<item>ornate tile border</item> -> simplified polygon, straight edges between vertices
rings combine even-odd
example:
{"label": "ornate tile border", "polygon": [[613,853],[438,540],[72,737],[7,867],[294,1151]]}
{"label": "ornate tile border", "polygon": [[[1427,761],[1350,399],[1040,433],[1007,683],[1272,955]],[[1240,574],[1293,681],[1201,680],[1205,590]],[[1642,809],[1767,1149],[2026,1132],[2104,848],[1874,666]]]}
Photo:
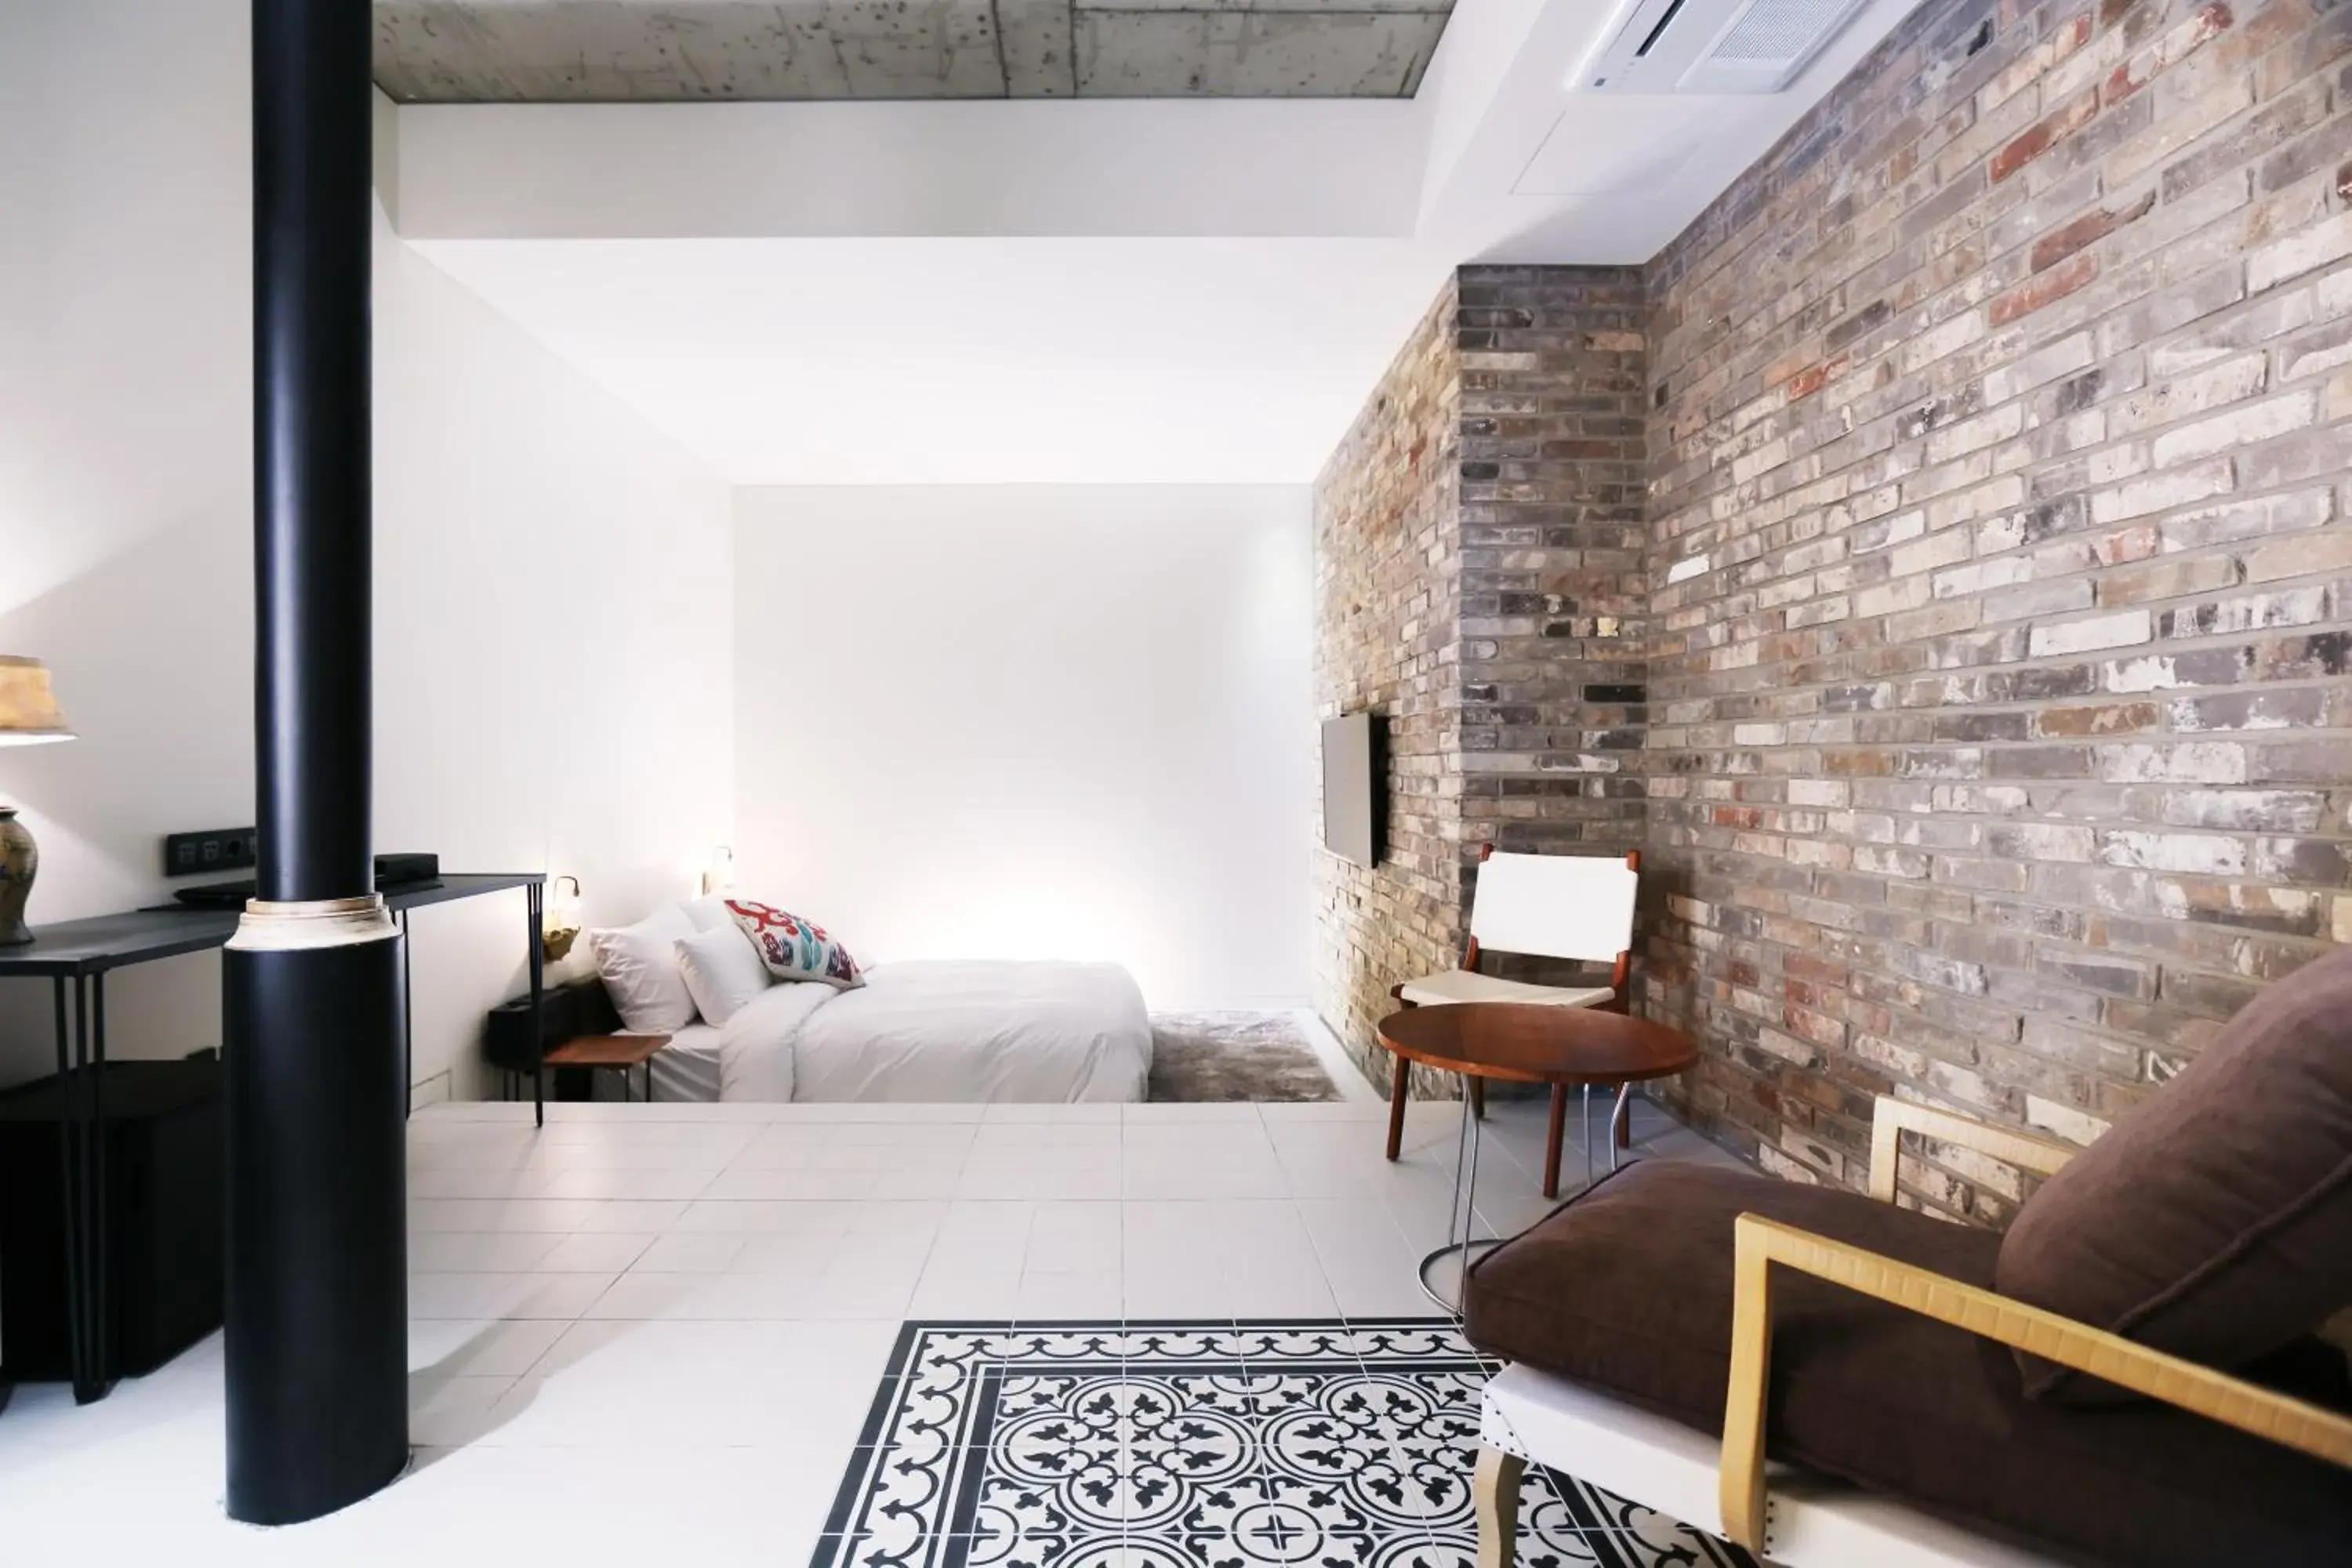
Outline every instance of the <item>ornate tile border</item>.
{"label": "ornate tile border", "polygon": [[[1448,1320],[1008,1324],[909,1323],[903,1330],[813,1560],[814,1568],[1466,1568],[1475,1560],[1470,1478],[1478,1426],[1477,1392],[1491,1370]],[[1523,1499],[1520,1561],[1530,1568],[1753,1568],[1736,1548],[1568,1478],[1530,1469]]]}

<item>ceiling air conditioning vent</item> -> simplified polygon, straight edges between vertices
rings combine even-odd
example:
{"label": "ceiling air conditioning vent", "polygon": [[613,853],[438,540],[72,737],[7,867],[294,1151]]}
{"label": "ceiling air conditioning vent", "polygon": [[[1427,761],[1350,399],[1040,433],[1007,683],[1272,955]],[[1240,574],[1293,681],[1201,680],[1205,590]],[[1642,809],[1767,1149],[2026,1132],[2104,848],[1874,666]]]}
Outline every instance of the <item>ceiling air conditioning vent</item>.
{"label": "ceiling air conditioning vent", "polygon": [[1580,72],[1576,86],[1584,90],[1634,94],[1755,94],[1782,91],[1869,0],[1637,0],[1616,33]]}

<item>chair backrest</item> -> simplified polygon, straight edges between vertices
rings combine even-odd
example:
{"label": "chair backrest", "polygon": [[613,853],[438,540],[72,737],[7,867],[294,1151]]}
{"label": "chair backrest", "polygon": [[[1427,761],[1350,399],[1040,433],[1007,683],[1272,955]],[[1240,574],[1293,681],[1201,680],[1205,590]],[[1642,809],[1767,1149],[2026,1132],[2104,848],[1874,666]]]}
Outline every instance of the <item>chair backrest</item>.
{"label": "chair backrest", "polygon": [[1482,950],[1598,963],[1612,962],[1631,949],[1638,875],[1623,856],[1560,856],[1496,852],[1479,865],[1471,916],[1471,935]]}

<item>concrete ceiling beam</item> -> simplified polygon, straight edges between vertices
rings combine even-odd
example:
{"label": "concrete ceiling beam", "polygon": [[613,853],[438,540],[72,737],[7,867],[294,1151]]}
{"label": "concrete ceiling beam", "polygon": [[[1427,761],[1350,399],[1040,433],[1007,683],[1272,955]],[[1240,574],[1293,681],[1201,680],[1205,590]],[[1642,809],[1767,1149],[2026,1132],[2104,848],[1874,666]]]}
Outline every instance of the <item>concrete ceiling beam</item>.
{"label": "concrete ceiling beam", "polygon": [[376,0],[374,68],[378,85],[401,103],[797,101],[1092,97],[1399,97],[1415,90],[1444,29],[1454,0]]}

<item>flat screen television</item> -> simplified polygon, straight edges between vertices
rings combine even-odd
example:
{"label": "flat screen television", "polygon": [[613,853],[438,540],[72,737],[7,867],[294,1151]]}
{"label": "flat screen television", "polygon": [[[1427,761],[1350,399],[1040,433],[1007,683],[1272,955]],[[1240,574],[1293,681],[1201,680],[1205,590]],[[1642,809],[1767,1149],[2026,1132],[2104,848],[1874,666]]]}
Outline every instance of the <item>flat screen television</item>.
{"label": "flat screen television", "polygon": [[1386,721],[1378,714],[1360,712],[1324,721],[1321,727],[1324,843],[1330,852],[1366,867],[1376,866],[1385,854]]}

